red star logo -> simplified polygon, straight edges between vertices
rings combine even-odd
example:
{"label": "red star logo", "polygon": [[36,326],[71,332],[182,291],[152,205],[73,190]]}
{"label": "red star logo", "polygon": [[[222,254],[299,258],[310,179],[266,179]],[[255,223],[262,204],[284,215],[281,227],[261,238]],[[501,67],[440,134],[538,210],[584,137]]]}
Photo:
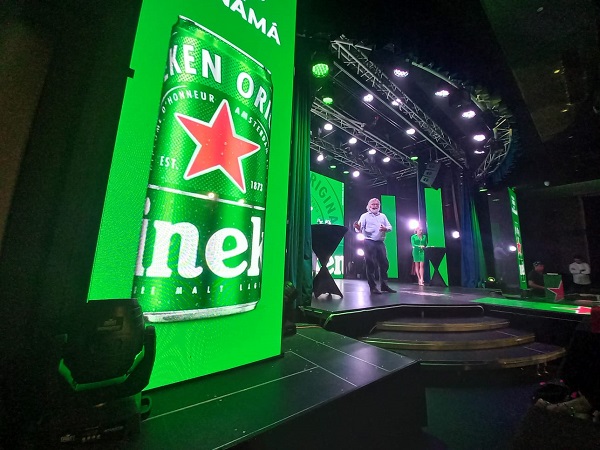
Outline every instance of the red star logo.
{"label": "red star logo", "polygon": [[244,193],[246,192],[245,178],[243,173],[242,160],[258,151],[261,146],[241,136],[236,133],[230,109],[227,100],[223,100],[208,123],[195,118],[176,113],[175,117],[197,146],[184,174],[184,179],[188,180],[213,171],[219,169]]}
{"label": "red star logo", "polygon": [[516,245],[517,249],[517,253],[520,254],[522,253],[522,244],[519,242],[517,242]]}
{"label": "red star logo", "polygon": [[553,292],[555,296],[554,301],[560,300],[564,298],[564,292],[563,283],[561,279],[559,286],[555,288],[552,288],[548,287],[547,289],[552,292]]}

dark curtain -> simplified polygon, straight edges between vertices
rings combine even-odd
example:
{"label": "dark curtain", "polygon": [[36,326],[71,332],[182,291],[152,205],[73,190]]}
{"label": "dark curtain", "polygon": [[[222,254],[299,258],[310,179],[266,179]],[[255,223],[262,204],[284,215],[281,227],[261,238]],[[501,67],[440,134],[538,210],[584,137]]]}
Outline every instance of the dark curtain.
{"label": "dark curtain", "polygon": [[460,228],[462,261],[461,268],[462,287],[480,287],[484,281],[486,270],[479,223],[472,194],[474,188],[470,182],[465,181],[463,186],[461,200],[462,200],[461,211],[461,230]]}
{"label": "dark curtain", "polygon": [[294,89],[292,128],[292,134],[289,181],[288,216],[285,269],[285,280],[291,282],[298,290],[297,306],[307,306],[311,304],[312,288],[312,246],[310,216],[310,125],[311,115],[310,110],[314,94],[309,73],[307,51],[299,41],[296,56],[296,67]]}

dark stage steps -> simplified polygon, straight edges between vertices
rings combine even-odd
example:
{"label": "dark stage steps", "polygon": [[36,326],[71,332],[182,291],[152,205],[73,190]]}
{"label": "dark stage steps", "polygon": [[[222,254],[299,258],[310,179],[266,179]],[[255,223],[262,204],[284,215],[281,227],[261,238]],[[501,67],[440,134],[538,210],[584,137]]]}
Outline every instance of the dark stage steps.
{"label": "dark stage steps", "polygon": [[461,370],[496,369],[537,366],[562,357],[566,353],[563,347],[535,342],[535,335],[531,332],[510,328],[508,320],[485,316],[475,317],[405,317],[379,322],[375,326],[369,336],[362,338],[363,342],[379,347],[388,349],[418,361],[424,369],[457,369]]}

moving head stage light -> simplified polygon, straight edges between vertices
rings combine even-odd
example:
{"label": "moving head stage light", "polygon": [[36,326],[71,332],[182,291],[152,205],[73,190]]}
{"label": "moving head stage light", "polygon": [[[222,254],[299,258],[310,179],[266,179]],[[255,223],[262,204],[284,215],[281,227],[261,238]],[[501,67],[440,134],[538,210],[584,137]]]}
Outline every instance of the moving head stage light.
{"label": "moving head stage light", "polygon": [[36,440],[41,444],[56,446],[62,444],[97,442],[126,438],[139,432],[141,419],[149,413],[149,399],[142,397],[141,392],[148,384],[154,361],[156,344],[154,327],[146,327],[140,306],[135,299],[89,301],[83,309],[83,314],[74,321],[69,332],[57,337],[55,360],[57,371],[50,374],[47,398],[49,402],[38,424]]}

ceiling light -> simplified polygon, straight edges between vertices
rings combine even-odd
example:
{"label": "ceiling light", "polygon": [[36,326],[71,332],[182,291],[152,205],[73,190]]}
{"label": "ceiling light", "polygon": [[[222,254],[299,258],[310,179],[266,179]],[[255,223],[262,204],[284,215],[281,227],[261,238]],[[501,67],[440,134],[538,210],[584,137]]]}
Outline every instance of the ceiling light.
{"label": "ceiling light", "polygon": [[486,152],[482,150],[476,150],[475,149],[474,154],[479,154],[477,155],[481,154],[483,154]]}
{"label": "ceiling light", "polygon": [[485,187],[480,187],[479,190],[479,192],[487,192],[488,189]]}
{"label": "ceiling light", "polygon": [[415,161],[416,161],[420,158],[417,156],[412,156],[411,155],[410,160]]}
{"label": "ceiling light", "polygon": [[354,170],[356,171],[353,171],[352,176],[356,178],[357,177],[361,174],[360,173],[358,170]]}
{"label": "ceiling light", "polygon": [[399,106],[402,102],[398,99],[394,100],[390,103],[394,106]]}
{"label": "ceiling light", "polygon": [[458,239],[460,237],[460,233],[457,231],[453,231],[451,234],[451,235],[454,239]]}
{"label": "ceiling light", "polygon": [[335,169],[338,167],[335,165],[330,165],[329,168],[331,169]]}
{"label": "ceiling light", "polygon": [[476,114],[475,113],[473,110],[467,110],[469,111],[465,111],[461,114],[463,118],[471,119],[471,118],[475,117]]}
{"label": "ceiling light", "polygon": [[401,69],[399,68],[395,68],[393,72],[396,77],[404,78],[408,76],[409,74],[410,73],[406,70]]}
{"label": "ceiling light", "polygon": [[333,129],[333,125],[329,123],[327,123],[322,127],[327,131],[331,131]]}
{"label": "ceiling light", "polygon": [[381,160],[385,163],[389,162],[391,159],[391,158],[387,156],[385,157]]}
{"label": "ceiling light", "polygon": [[411,135],[415,134],[416,130],[413,128],[411,128],[406,130],[406,134]]}
{"label": "ceiling light", "polygon": [[474,140],[480,142],[484,140],[485,140],[485,135],[481,134],[476,134],[478,135],[474,135],[473,138]]}
{"label": "ceiling light", "polygon": [[561,70],[559,69],[557,69],[552,72],[555,74],[560,74]]}
{"label": "ceiling light", "polygon": [[509,251],[514,252],[517,250],[517,247],[513,245],[511,245],[508,247]]}
{"label": "ceiling light", "polygon": [[448,97],[449,95],[449,91],[445,89],[442,89],[435,92],[435,96],[440,97]]}
{"label": "ceiling light", "polygon": [[376,154],[376,150],[374,149],[370,149],[368,152],[368,154],[372,155]]}
{"label": "ceiling light", "polygon": [[317,157],[317,161],[321,162],[322,161],[324,160],[324,156],[323,154],[319,154]]}
{"label": "ceiling light", "polygon": [[322,99],[322,100],[325,105],[329,105],[333,104],[333,98],[329,96],[324,96]]}
{"label": "ceiling light", "polygon": [[344,174],[349,174],[349,171],[348,170],[344,170],[343,173]]}
{"label": "ceiling light", "polygon": [[363,99],[365,102],[369,102],[373,101],[374,98],[372,94],[368,94],[364,96]]}
{"label": "ceiling light", "polygon": [[357,138],[353,137],[351,137],[348,142],[350,144],[355,144],[357,142]]}

